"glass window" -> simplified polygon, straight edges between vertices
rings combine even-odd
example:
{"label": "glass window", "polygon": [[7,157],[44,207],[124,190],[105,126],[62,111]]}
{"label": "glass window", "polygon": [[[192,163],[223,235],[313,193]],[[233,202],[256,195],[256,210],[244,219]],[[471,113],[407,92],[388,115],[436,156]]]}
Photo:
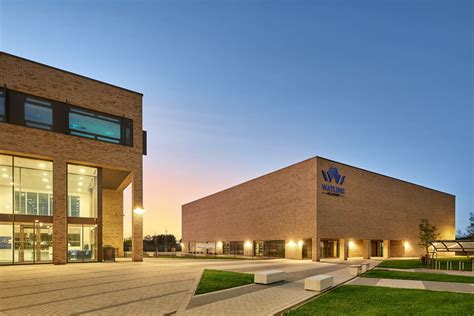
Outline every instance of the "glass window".
{"label": "glass window", "polygon": [[115,118],[77,109],[71,109],[69,113],[69,129],[71,130],[71,134],[74,135],[91,138],[114,143],[120,143],[121,137],[121,120]]}
{"label": "glass window", "polygon": [[52,216],[53,212],[53,207],[52,198],[53,194],[52,187],[53,178],[52,171],[52,162],[48,161],[18,157],[13,157],[14,171],[12,182],[14,189],[14,213],[24,215],[33,215]]}
{"label": "glass window", "polygon": [[69,164],[68,167],[68,217],[76,217],[97,218],[98,189],[97,184],[97,168]]}
{"label": "glass window", "polygon": [[0,155],[0,214],[13,214],[13,200],[12,196],[13,180],[13,157],[5,155]]}
{"label": "glass window", "polygon": [[51,103],[27,97],[25,101],[25,121],[27,126],[49,130],[52,130],[52,125],[53,121],[52,114],[52,108]]}
{"label": "glass window", "polygon": [[2,222],[0,225],[0,264],[11,264],[13,260],[13,223],[6,223]]}
{"label": "glass window", "polygon": [[97,261],[97,225],[68,224],[68,261],[72,262]]}
{"label": "glass window", "polygon": [[0,90],[0,122],[1,122],[5,121],[4,116],[5,118],[5,94],[3,90]]}

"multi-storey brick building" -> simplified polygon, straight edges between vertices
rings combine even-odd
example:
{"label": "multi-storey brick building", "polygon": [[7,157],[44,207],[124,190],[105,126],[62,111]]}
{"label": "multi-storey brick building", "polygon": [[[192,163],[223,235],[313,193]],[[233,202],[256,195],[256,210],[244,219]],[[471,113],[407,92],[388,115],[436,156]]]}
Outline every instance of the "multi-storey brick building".
{"label": "multi-storey brick building", "polygon": [[142,155],[145,149],[144,134],[142,130],[142,94],[1,52],[0,59],[0,264],[15,264],[51,262],[59,265],[68,262],[101,261],[103,246],[113,246],[121,254],[123,250],[123,191],[130,183],[132,188],[132,205],[135,210],[132,216],[133,261],[142,261]]}
{"label": "multi-storey brick building", "polygon": [[323,258],[419,256],[424,250],[418,246],[419,222],[425,218],[438,227],[441,239],[453,239],[455,234],[455,196],[320,157],[315,157],[184,205],[182,209],[182,234],[185,251],[195,253],[235,254],[249,256],[270,256],[292,258],[311,258],[316,261]]}

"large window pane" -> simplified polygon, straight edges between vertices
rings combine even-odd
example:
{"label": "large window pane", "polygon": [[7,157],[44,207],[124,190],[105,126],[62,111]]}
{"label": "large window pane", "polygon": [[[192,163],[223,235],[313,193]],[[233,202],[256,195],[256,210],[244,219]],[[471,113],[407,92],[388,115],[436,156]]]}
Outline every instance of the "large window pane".
{"label": "large window pane", "polygon": [[0,214],[13,214],[13,199],[12,195],[13,185],[13,160],[11,156],[4,155],[0,155]]}
{"label": "large window pane", "polygon": [[27,97],[25,103],[25,121],[27,126],[50,130],[52,129],[53,118],[52,117],[52,107],[50,103]]}
{"label": "large window pane", "polygon": [[97,261],[97,225],[68,224],[68,261],[72,262]]}
{"label": "large window pane", "polygon": [[1,122],[5,121],[4,116],[5,118],[5,94],[3,90],[0,90],[0,122]]}
{"label": "large window pane", "polygon": [[52,162],[26,158],[14,157],[14,174],[13,178],[14,190],[14,214],[52,216],[53,210],[52,195],[53,197],[52,184]]}
{"label": "large window pane", "polygon": [[118,119],[82,110],[75,109],[71,109],[69,115],[69,129],[71,130],[71,134],[84,137],[94,138],[100,140],[116,143],[120,143],[121,135],[121,121]]}
{"label": "large window pane", "polygon": [[88,167],[76,165],[68,165],[68,217],[79,217],[96,218],[97,216],[98,191],[97,184],[97,168]]}
{"label": "large window pane", "polygon": [[0,264],[11,264],[13,261],[13,227],[12,223],[0,223]]}
{"label": "large window pane", "polygon": [[97,259],[97,226],[95,225],[83,225],[83,255],[84,261],[96,261]]}

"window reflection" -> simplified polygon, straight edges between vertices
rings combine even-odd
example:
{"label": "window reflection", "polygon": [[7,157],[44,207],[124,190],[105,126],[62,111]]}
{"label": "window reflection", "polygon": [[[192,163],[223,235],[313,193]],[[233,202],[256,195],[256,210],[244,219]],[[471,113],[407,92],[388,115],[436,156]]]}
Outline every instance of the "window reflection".
{"label": "window reflection", "polygon": [[52,108],[51,103],[27,97],[25,101],[25,121],[27,126],[39,128],[48,130],[52,130],[52,125],[53,121],[52,114]]}

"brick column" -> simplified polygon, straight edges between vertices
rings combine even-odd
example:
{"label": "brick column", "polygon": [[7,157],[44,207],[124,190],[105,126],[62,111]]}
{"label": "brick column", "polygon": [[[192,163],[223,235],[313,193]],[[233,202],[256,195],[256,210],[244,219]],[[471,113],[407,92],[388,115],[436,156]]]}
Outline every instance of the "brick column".
{"label": "brick column", "polygon": [[347,260],[347,252],[348,254],[347,247],[348,247],[347,243],[345,239],[340,239],[339,242],[339,256],[340,260]]}
{"label": "brick column", "polygon": [[390,240],[384,240],[383,243],[383,257],[385,258],[389,258],[390,256]]}
{"label": "brick column", "polygon": [[366,259],[370,259],[371,251],[371,241],[369,240],[363,240],[364,249],[363,250],[363,258]]}
{"label": "brick column", "polygon": [[132,189],[132,253],[132,261],[143,261],[143,218],[144,214],[138,214],[133,211],[138,208],[143,208],[143,197],[142,174],[142,170],[140,166],[140,169],[133,172]]}
{"label": "brick column", "polygon": [[67,187],[67,165],[66,161],[63,157],[59,157],[53,161],[53,264],[67,264]]}

